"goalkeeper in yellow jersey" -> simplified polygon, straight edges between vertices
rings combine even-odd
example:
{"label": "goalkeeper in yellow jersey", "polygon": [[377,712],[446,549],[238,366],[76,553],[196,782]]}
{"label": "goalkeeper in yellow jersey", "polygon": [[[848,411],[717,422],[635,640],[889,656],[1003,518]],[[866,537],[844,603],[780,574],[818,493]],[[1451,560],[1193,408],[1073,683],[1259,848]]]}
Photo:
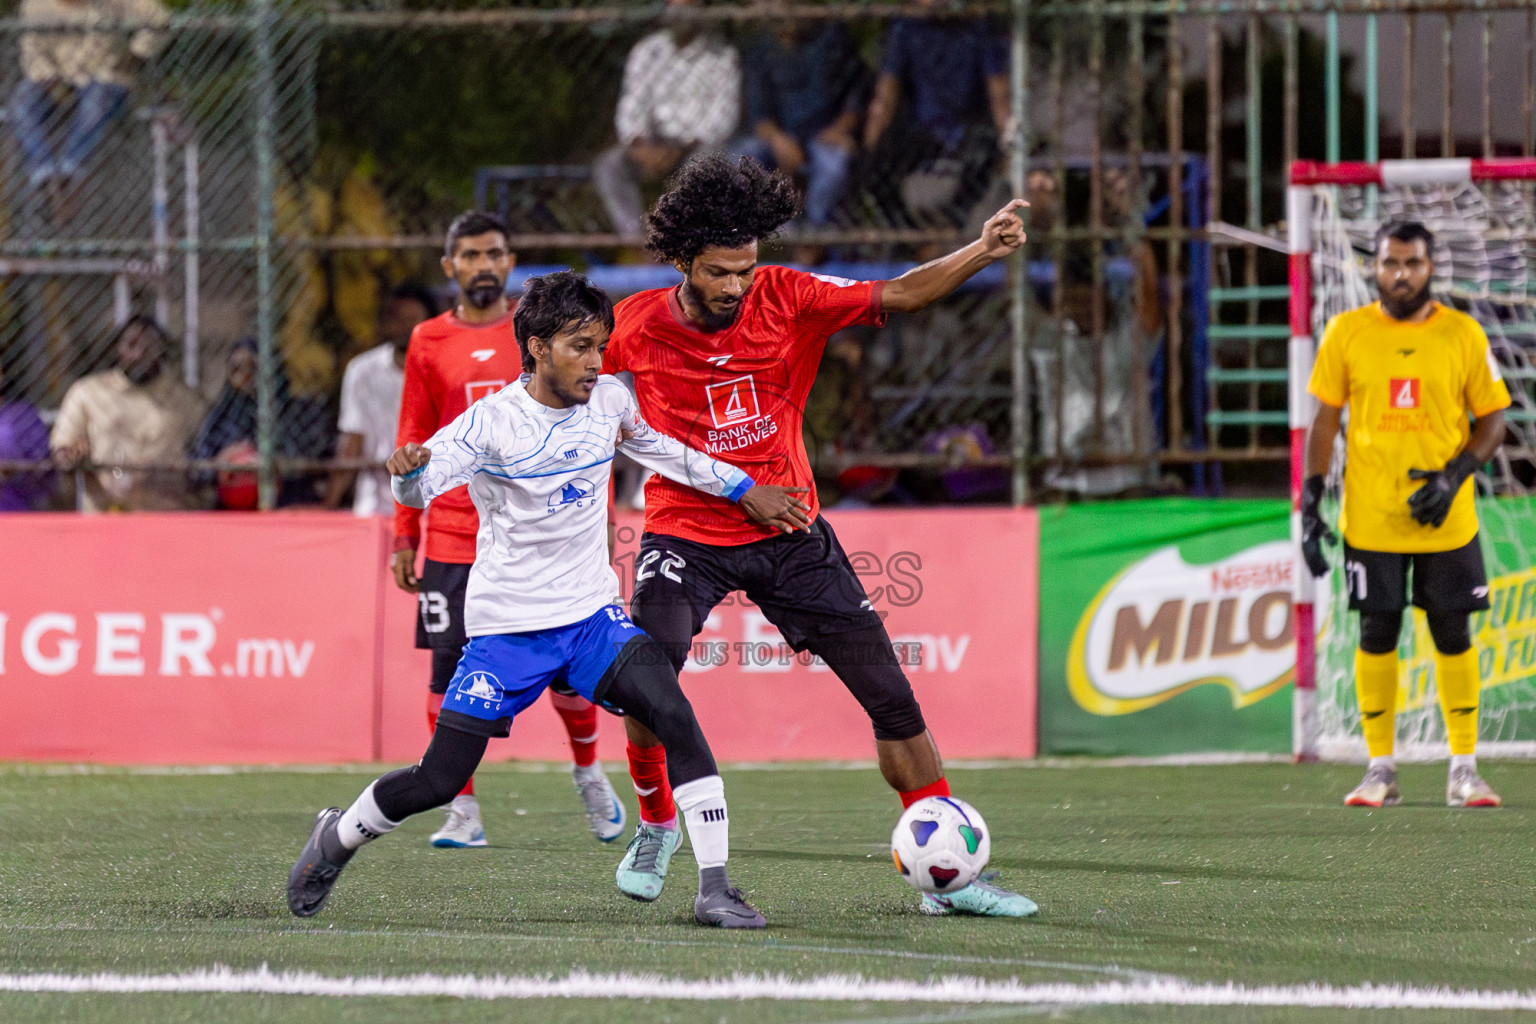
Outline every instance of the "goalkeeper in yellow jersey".
{"label": "goalkeeper in yellow jersey", "polygon": [[1480,681],[1470,634],[1470,613],[1489,608],[1486,573],[1477,538],[1472,472],[1491,458],[1505,434],[1503,409],[1511,403],[1482,327],[1469,316],[1435,302],[1431,295],[1433,234],[1420,223],[1402,222],[1385,226],[1377,235],[1375,269],[1380,301],[1332,318],[1324,331],[1308,390],[1319,402],[1308,437],[1301,514],[1303,555],[1314,576],[1324,576],[1329,567],[1320,544],[1337,540],[1320,516],[1319,504],[1343,408],[1349,406],[1341,529],[1350,608],[1360,613],[1360,641],[1355,660],[1355,683],[1370,763],[1363,781],[1344,798],[1347,805],[1378,807],[1400,799],[1393,753],[1398,667],[1396,650],[1411,580],[1413,604],[1425,611],[1436,650],[1436,682],[1451,751],[1446,800],[1449,806],[1498,807],[1502,800],[1477,773],[1475,759]]}

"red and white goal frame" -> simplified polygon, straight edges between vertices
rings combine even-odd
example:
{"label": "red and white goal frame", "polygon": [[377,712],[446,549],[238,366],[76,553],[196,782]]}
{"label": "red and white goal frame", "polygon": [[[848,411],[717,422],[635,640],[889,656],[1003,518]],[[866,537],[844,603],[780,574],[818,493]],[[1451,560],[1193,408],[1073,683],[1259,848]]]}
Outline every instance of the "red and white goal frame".
{"label": "red and white goal frame", "polygon": [[1291,532],[1294,550],[1294,627],[1296,659],[1293,705],[1293,753],[1297,761],[1318,760],[1316,616],[1315,612],[1315,581],[1300,554],[1300,500],[1305,471],[1306,435],[1315,407],[1307,388],[1316,351],[1313,333],[1312,207],[1313,187],[1321,185],[1370,186],[1404,186],[1521,180],[1536,181],[1536,158],[1490,158],[1486,159],[1437,159],[1331,163],[1295,160],[1290,166],[1287,204],[1290,304],[1288,425],[1290,429],[1291,463]]}

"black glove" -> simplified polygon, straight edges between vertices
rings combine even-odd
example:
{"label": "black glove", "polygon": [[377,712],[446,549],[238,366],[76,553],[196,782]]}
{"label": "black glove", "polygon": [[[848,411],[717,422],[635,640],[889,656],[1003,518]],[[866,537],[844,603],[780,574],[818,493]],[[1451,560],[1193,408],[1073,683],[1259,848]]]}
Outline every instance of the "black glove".
{"label": "black glove", "polygon": [[1477,464],[1475,457],[1469,452],[1463,451],[1449,462],[1442,470],[1434,471],[1411,469],[1408,474],[1410,479],[1426,481],[1407,500],[1413,517],[1417,522],[1437,528],[1443,524],[1463,483],[1475,471]]}
{"label": "black glove", "polygon": [[1300,508],[1302,537],[1301,545],[1303,557],[1313,578],[1323,578],[1329,571],[1330,565],[1322,549],[1322,543],[1336,544],[1338,539],[1323,519],[1320,512],[1320,501],[1325,489],[1324,475],[1318,474],[1307,478],[1304,482]]}

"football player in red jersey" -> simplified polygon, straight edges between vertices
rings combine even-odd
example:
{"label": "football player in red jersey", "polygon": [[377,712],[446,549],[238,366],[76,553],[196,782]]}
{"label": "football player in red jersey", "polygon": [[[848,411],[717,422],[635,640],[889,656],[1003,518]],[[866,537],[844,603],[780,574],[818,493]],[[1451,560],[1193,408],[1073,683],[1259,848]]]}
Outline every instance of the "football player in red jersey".
{"label": "football player in red jersey", "polygon": [[[708,613],[731,591],[742,590],[795,648],[821,657],[871,716],[881,773],[907,806],[924,797],[949,795],[939,754],[883,625],[819,507],[801,433],[803,406],[829,336],[853,324],[882,324],[888,312],[916,311],[949,294],[978,271],[1020,249],[1026,238],[1015,198],[988,220],[978,241],[888,281],[856,282],[758,264],[758,246],[793,217],[798,203],[791,181],[749,159],[712,155],[694,159],[681,170],[648,217],[648,250],[684,275],[678,286],[635,294],[619,304],[603,372],[632,374],[641,413],[656,429],[748,472],[755,480],[801,489],[800,529],[771,530],[751,522],[729,504],[654,477],[647,486],[645,516],[630,617],[662,645],[679,671]],[[640,799],[641,823],[616,873],[621,891],[651,901],[661,892],[668,862],[680,840],[661,747],[643,726],[627,718],[631,776]],[[1027,917],[1038,909],[1025,897],[981,880],[952,894],[923,896],[924,913]]]}
{"label": "football player in red jersey", "polygon": [[[454,309],[419,324],[412,333],[406,361],[396,446],[422,443],[480,399],[520,379],[523,361],[513,330],[513,305],[506,296],[506,280],[515,263],[503,222],[492,214],[470,211],[456,218],[448,230],[442,268],[458,287],[459,301]],[[463,617],[465,590],[476,551],[478,515],[465,486],[436,498],[427,517],[425,562],[419,579],[414,571],[423,511],[397,504],[392,568],[397,586],[418,596],[417,647],[432,650],[432,669],[427,706],[429,728],[435,729],[440,706],[466,640]],[[626,813],[596,758],[597,708],[561,684],[551,688],[550,699],[567,728],[573,754],[574,778],[590,831],[605,843],[622,835]],[[431,836],[431,845],[450,848],[487,845],[472,778],[450,805],[446,826]]]}

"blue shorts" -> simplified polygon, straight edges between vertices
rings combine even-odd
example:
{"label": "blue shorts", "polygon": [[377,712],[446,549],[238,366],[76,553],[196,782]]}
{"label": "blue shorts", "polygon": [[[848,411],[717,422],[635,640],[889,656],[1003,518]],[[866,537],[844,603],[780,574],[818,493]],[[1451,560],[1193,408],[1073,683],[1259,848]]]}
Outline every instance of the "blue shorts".
{"label": "blue shorts", "polygon": [[507,737],[513,717],[532,704],[550,684],[561,680],[582,697],[597,702],[597,690],[625,644],[644,635],[617,605],[605,607],[581,622],[538,631],[470,637],[443,700],[439,720],[458,730],[484,736]]}

